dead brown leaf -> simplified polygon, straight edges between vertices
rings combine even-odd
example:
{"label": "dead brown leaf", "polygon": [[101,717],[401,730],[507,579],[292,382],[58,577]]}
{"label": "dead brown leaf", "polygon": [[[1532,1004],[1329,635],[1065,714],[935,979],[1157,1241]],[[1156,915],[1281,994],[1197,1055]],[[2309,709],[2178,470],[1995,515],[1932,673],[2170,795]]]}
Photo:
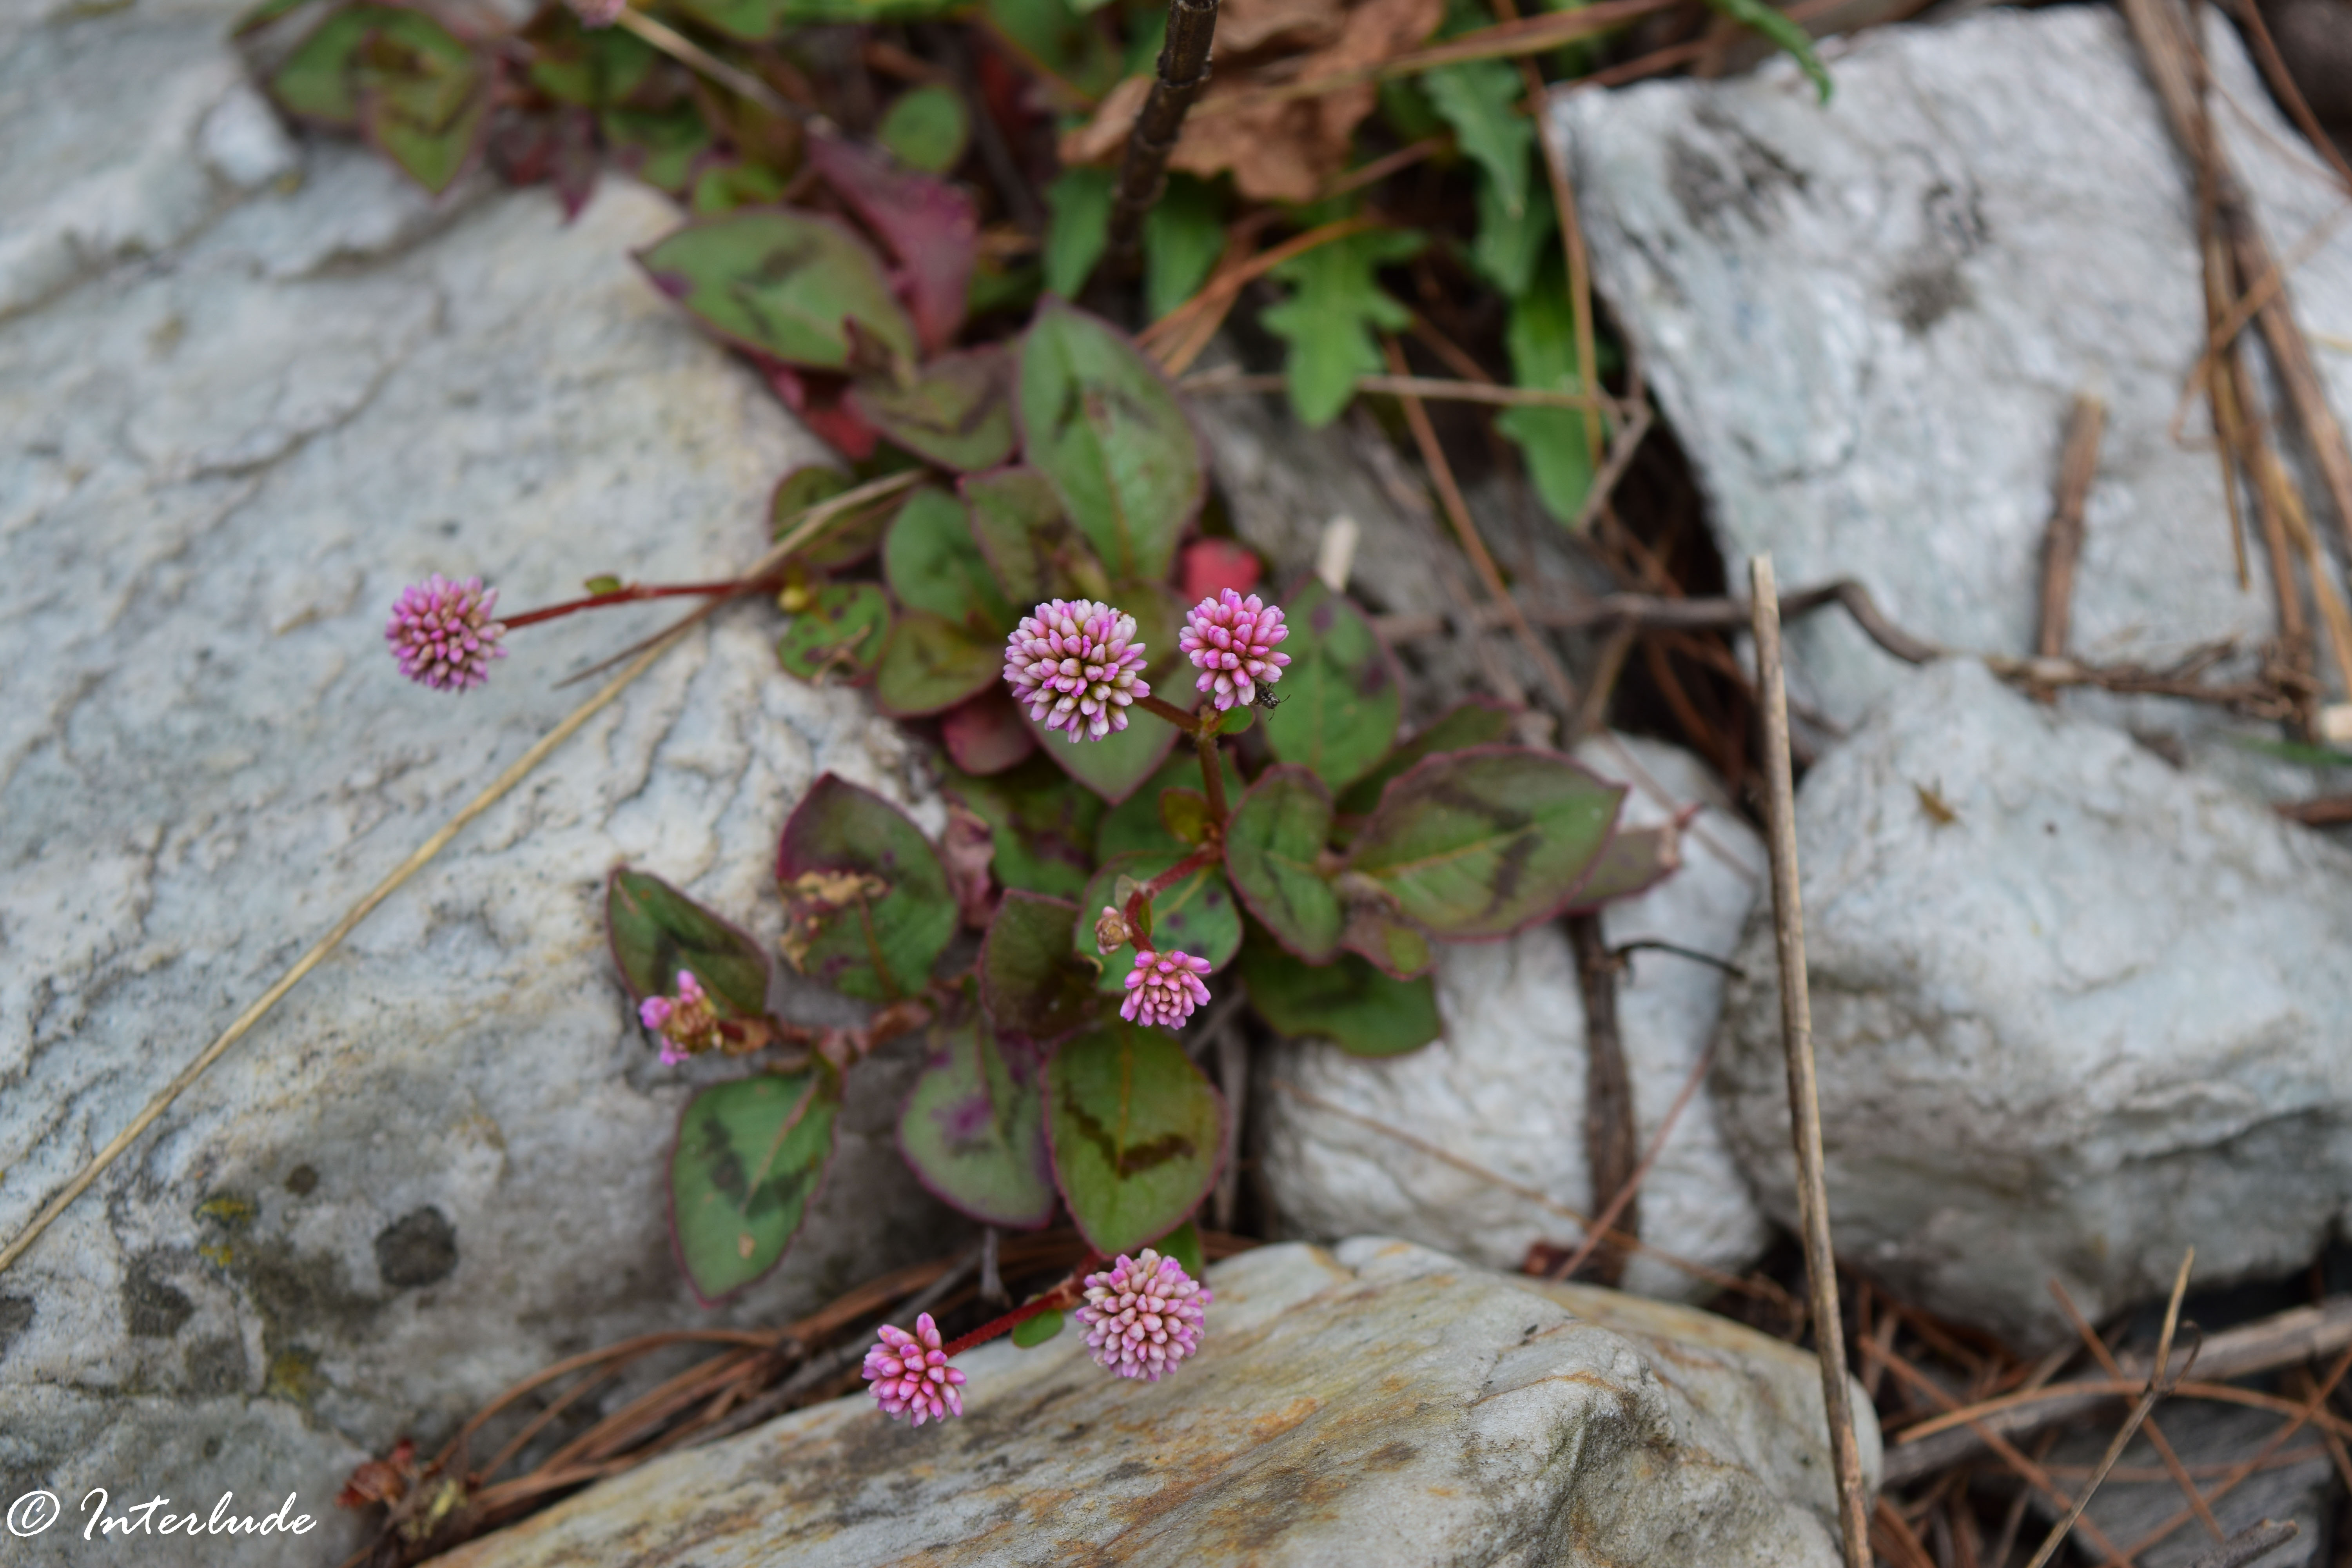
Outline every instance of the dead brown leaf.
{"label": "dead brown leaf", "polygon": [[[1203,178],[1231,171],[1239,192],[1247,199],[1305,202],[1344,170],[1353,132],[1376,106],[1376,89],[1368,83],[1314,97],[1221,112],[1219,100],[1265,85],[1268,79],[1306,80],[1378,65],[1418,47],[1443,20],[1444,0],[1364,0],[1346,10],[1335,41],[1310,53],[1286,57],[1272,66],[1218,81],[1188,119],[1169,166]],[[1134,78],[1113,89],[1089,123],[1064,136],[1060,151],[1066,164],[1104,162],[1117,155],[1151,89],[1149,78]],[[1262,13],[1303,14],[1315,0],[1257,0]],[[1222,11],[1219,43],[1227,43]]]}
{"label": "dead brown leaf", "polygon": [[1221,0],[1214,42],[1217,55],[1228,60],[1267,48],[1279,48],[1286,52],[1328,47],[1340,37],[1344,27],[1344,9],[1338,0]]}

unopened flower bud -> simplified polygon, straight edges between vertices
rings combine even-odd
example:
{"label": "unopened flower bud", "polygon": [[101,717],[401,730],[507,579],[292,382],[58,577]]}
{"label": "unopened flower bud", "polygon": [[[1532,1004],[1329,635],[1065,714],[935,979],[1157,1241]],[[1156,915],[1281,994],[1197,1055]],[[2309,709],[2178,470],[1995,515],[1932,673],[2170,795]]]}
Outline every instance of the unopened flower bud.
{"label": "unopened flower bud", "polygon": [[910,1416],[914,1426],[962,1414],[960,1388],[966,1375],[948,1363],[940,1335],[930,1313],[919,1314],[913,1333],[885,1324],[877,1331],[880,1342],[867,1351],[862,1370],[881,1413],[892,1417]]}
{"label": "unopened flower bud", "polygon": [[675,1065],[719,1045],[722,1039],[719,1017],[703,987],[689,971],[677,972],[678,995],[650,997],[639,1005],[641,1024],[663,1037],[661,1058],[662,1065]]}
{"label": "unopened flower bud", "polygon": [[1128,945],[1133,941],[1133,933],[1127,921],[1116,906],[1105,905],[1095,925],[1095,931],[1098,951],[1107,954]]}
{"label": "unopened flower bud", "polygon": [[1204,1328],[1204,1309],[1213,1301],[1213,1292],[1192,1279],[1178,1261],[1147,1247],[1133,1258],[1121,1255],[1110,1268],[1085,1277],[1085,1300],[1073,1313],[1087,1331],[1087,1342],[1094,1360],[1121,1376],[1155,1381],[1198,1351]]}

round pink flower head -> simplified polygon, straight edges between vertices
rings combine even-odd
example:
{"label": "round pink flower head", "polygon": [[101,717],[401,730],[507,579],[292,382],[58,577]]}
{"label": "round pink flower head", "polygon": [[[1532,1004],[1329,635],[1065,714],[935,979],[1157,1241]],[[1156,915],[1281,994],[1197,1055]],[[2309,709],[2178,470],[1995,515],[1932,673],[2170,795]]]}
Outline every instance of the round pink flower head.
{"label": "round pink flower head", "polygon": [[862,1371],[881,1412],[893,1418],[910,1415],[913,1426],[963,1414],[960,1388],[966,1381],[964,1373],[949,1365],[938,1328],[929,1312],[918,1317],[913,1333],[885,1324],[879,1330],[880,1342],[866,1352]]}
{"label": "round pink flower head", "polygon": [[1125,978],[1126,995],[1119,1009],[1123,1019],[1146,1026],[1180,1026],[1197,1007],[1209,1002],[1210,993],[1201,978],[1213,968],[1209,962],[1175,950],[1163,954],[1139,948],[1131,971]]}
{"label": "round pink flower head", "polygon": [[1179,646],[1202,672],[1195,689],[1211,696],[1219,711],[1255,701],[1257,683],[1273,685],[1291,658],[1275,648],[1288,634],[1281,608],[1265,605],[1256,594],[1245,598],[1229,587],[1214,597],[1205,598],[1188,614]]}
{"label": "round pink flower head", "polygon": [[1121,1375],[1155,1381],[1198,1351],[1204,1326],[1204,1309],[1213,1302],[1213,1292],[1190,1278],[1181,1264],[1147,1247],[1135,1258],[1121,1255],[1109,1268],[1085,1277],[1085,1303],[1074,1309],[1076,1319],[1087,1329],[1089,1352],[1099,1364]]}
{"label": "round pink flower head", "polygon": [[654,996],[639,1004],[641,1024],[662,1036],[661,1063],[674,1066],[720,1043],[719,1021],[704,988],[689,971],[677,972],[677,997]]}
{"label": "round pink flower head", "polygon": [[1146,649],[1135,640],[1137,621],[1111,606],[1088,600],[1055,600],[1038,605],[1007,639],[1003,676],[1017,700],[1028,707],[1031,718],[1051,730],[1065,730],[1071,741],[1099,740],[1128,726],[1127,706],[1151,692],[1141,678]]}
{"label": "round pink flower head", "polygon": [[499,642],[507,628],[492,617],[498,590],[484,590],[478,577],[454,584],[436,574],[425,583],[406,587],[396,602],[385,629],[386,639],[404,676],[435,689],[463,690],[486,682],[489,660],[507,655]]}

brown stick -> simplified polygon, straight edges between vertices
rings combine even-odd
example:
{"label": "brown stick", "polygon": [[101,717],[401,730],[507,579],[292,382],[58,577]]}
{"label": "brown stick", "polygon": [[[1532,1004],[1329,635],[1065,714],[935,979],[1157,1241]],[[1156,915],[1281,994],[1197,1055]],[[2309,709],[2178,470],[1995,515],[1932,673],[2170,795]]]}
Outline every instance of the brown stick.
{"label": "brown stick", "polygon": [[2333,826],[2352,823],[2352,795],[2314,798],[2301,802],[2277,804],[2273,809],[2281,816],[2309,826]]}
{"label": "brown stick", "polygon": [[1870,1500],[1865,1494],[1853,1415],[1828,1209],[1799,882],[1788,707],[1784,681],[1778,595],[1770,555],[1762,553],[1751,562],[1752,629],[1756,644],[1757,686],[1764,724],[1762,770],[1765,784],[1775,931],[1801,1223],[1847,1568],[1873,1568],[1869,1542]]}
{"label": "brown stick", "polygon": [[1217,17],[1217,0],[1169,0],[1166,38],[1157,62],[1158,75],[1150,96],[1132,126],[1120,165],[1109,222],[1108,248],[1115,259],[1134,257],[1143,217],[1159,200],[1166,184],[1166,163],[1180,137],[1187,112],[1210,82],[1212,46]]}
{"label": "brown stick", "polygon": [[[1612,1225],[1629,1236],[1639,1235],[1639,1207],[1631,1184],[1636,1165],[1638,1135],[1629,1071],[1618,1023],[1616,960],[1609,950],[1599,912],[1570,916],[1564,921],[1575,956],[1583,1006],[1587,1053],[1583,1127],[1591,1191],[1597,1205],[1605,1193],[1623,1199]],[[1622,1249],[1612,1247],[1596,1255],[1593,1272],[1596,1282],[1613,1287],[1621,1282],[1628,1258]]]}
{"label": "brown stick", "polygon": [[2045,541],[2037,653],[2044,658],[2063,658],[2067,648],[2073,586],[2084,538],[2086,500],[2096,470],[2105,411],[2103,401],[2085,393],[2077,396],[2069,418],[2053,510],[2048,524]]}
{"label": "brown stick", "polygon": [[[2165,1468],[2189,1502],[2215,1542],[2226,1541],[2228,1535],[2210,1509],[2185,1465],[2151,1415],[2146,1424],[2146,1431]],[[2080,1312],[2061,1281],[2053,1275],[2049,1287],[2087,1349],[2109,1377],[2121,1382],[2125,1374],[2106,1344]]]}
{"label": "brown stick", "polygon": [[1595,1218],[1577,1249],[1546,1276],[1552,1280],[1569,1280],[1593,1253],[1637,1194],[1641,1185],[1663,1151],[1669,1134],[1705,1078],[1713,1059],[1714,1043],[1711,1039],[1693,1066],[1692,1070],[1633,1172],[1602,1211]]}
{"label": "brown stick", "polygon": [[2299,1526],[2294,1521],[2278,1521],[2264,1519],[2220,1546],[2198,1557],[2189,1568],[2243,1568],[2297,1537]]}

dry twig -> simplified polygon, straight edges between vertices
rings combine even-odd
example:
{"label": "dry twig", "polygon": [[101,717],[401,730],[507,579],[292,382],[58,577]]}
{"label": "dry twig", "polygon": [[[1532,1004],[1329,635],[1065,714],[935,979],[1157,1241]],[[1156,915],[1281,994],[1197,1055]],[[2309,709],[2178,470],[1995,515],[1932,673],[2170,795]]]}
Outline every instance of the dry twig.
{"label": "dry twig", "polygon": [[1167,162],[1179,139],[1186,115],[1210,81],[1212,44],[1217,18],[1217,0],[1168,0],[1166,39],[1157,60],[1157,76],[1148,99],[1130,129],[1118,176],[1108,229],[1108,248],[1114,258],[1132,258],[1144,216],[1158,202],[1165,184]]}
{"label": "dry twig", "polygon": [[1801,1223],[1847,1568],[1871,1568],[1868,1507],[1854,1428],[1830,1230],[1800,894],[1788,709],[1783,679],[1778,595],[1769,552],[1751,562],[1752,626],[1757,650],[1757,687],[1764,721],[1763,760],[1773,911]]}

